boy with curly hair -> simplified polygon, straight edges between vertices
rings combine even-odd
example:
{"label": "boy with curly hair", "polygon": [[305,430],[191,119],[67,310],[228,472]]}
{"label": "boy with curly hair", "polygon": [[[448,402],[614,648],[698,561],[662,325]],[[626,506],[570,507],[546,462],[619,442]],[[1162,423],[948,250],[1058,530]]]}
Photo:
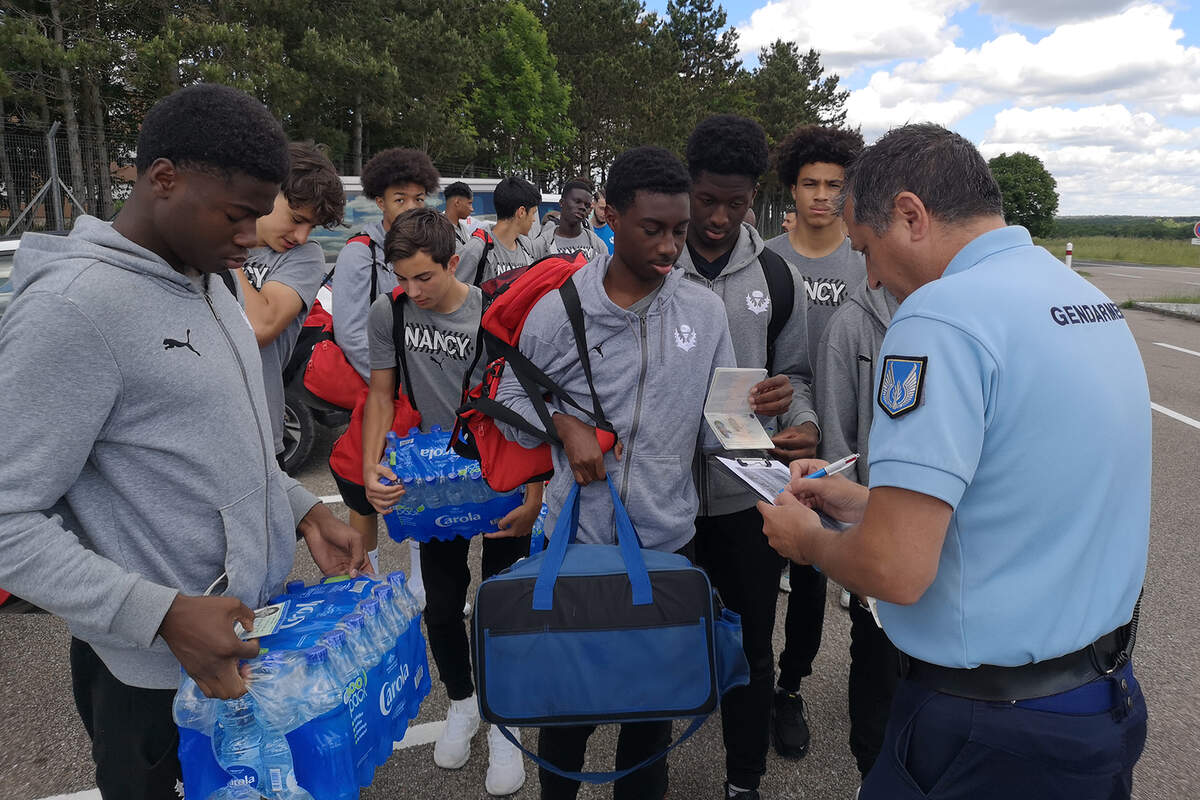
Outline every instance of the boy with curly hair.
{"label": "boy with curly hair", "polygon": [[[333,337],[348,362],[362,378],[365,387],[370,378],[368,330],[369,309],[378,296],[390,293],[397,285],[397,279],[384,256],[386,234],[397,217],[409,209],[424,207],[427,197],[437,192],[440,176],[427,154],[413,149],[392,148],[376,154],[365,166],[361,178],[364,194],[373,199],[383,214],[383,221],[367,225],[363,236],[352,237],[339,254],[333,276]],[[377,516],[361,489],[347,484],[334,473],[349,511],[349,523],[363,535],[373,564],[378,567]],[[410,587],[420,601],[424,593],[419,571],[419,559],[415,546],[411,550]]]}
{"label": "boy with curly hair", "polygon": [[[789,232],[767,241],[765,245],[793,264],[801,273],[810,305],[807,337],[810,364],[817,365],[820,341],[831,316],[867,277],[864,257],[852,248],[836,204],[847,166],[864,147],[859,132],[806,124],[796,129],[776,150],[776,167],[781,184],[788,187],[796,207],[795,223]],[[786,758],[800,758],[807,753],[810,740],[806,708],[800,693],[800,680],[810,674],[822,635],[827,580],[809,565],[790,565],[790,590],[785,621],[786,643],[781,655],[773,718],[773,734],[777,752]],[[823,376],[814,373],[814,379],[819,385]],[[827,454],[836,459],[849,453]],[[848,605],[848,595],[843,592],[843,605]]]}

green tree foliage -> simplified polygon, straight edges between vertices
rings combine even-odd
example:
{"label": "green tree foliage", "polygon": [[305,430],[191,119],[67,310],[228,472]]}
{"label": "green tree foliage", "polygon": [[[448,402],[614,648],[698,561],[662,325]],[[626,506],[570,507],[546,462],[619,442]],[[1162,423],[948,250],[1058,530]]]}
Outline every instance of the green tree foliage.
{"label": "green tree foliage", "polygon": [[393,145],[423,148],[441,163],[454,162],[489,173],[524,172],[549,189],[577,173],[603,181],[608,165],[622,149],[652,143],[680,152],[693,125],[711,112],[741,113],[761,120],[773,142],[802,122],[843,123],[846,92],[838,90],[838,77],[824,73],[817,53],[779,42],[762,52],[760,65],[750,73],[739,63],[737,37],[719,0],[668,0],[665,15],[649,12],[640,0],[268,0],[5,0],[0,3],[0,134],[0,206],[21,207],[45,178],[34,164],[45,155],[41,132],[58,119],[68,144],[59,171],[79,195],[94,199],[97,213],[110,213],[114,199],[110,165],[129,162],[140,121],[154,102],[178,87],[205,80],[235,85],[258,97],[280,118],[290,136],[324,143],[343,172],[354,175],[372,153]]}
{"label": "green tree foliage", "polygon": [[758,68],[749,76],[748,89],[755,115],[764,128],[773,147],[800,124],[820,124],[835,127],[841,127],[846,121],[845,103],[849,93],[838,89],[840,78],[835,74],[825,75],[818,52],[811,49],[802,55],[794,43],[776,40],[773,44],[760,50]]}
{"label": "green tree foliage", "polygon": [[563,149],[574,137],[575,131],[568,118],[570,90],[559,78],[556,58],[550,53],[545,32],[539,21],[529,9],[515,2],[510,2],[502,8],[497,24],[484,30],[482,39],[485,55],[471,99],[475,128],[494,165],[505,173],[553,168],[563,159]]}
{"label": "green tree foliage", "polygon": [[738,79],[742,72],[738,55],[738,36],[734,29],[726,28],[727,18],[726,11],[712,0],[669,0],[665,27],[679,51],[681,86],[682,91],[677,100],[683,107],[684,115],[693,123],[712,113],[745,113],[747,102]]}
{"label": "green tree foliage", "polygon": [[1054,216],[1057,211],[1059,201],[1055,179],[1046,169],[1040,159],[1030,154],[1016,152],[1010,155],[1005,152],[989,161],[989,166],[1001,189],[1005,221],[1009,224],[1025,226],[1034,237],[1046,237],[1052,233]]}

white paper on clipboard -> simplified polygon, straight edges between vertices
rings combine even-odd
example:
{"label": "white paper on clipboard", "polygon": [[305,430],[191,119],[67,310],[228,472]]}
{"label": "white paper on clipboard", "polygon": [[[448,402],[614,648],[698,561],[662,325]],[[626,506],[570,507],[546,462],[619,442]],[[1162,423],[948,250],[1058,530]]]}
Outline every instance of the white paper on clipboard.
{"label": "white paper on clipboard", "polygon": [[704,410],[704,417],[724,449],[733,451],[748,450],[771,450],[774,445],[755,413],[750,409],[749,398],[751,389],[767,377],[766,369],[738,368],[716,368],[708,393]]}
{"label": "white paper on clipboard", "polygon": [[[786,489],[791,479],[790,470],[788,466],[776,460],[767,458],[731,458],[723,456],[715,456],[716,460],[720,466],[753,490],[764,500],[769,503],[774,503],[776,497]],[[845,530],[849,526],[835,520],[817,509],[818,516],[824,528],[837,531]]]}

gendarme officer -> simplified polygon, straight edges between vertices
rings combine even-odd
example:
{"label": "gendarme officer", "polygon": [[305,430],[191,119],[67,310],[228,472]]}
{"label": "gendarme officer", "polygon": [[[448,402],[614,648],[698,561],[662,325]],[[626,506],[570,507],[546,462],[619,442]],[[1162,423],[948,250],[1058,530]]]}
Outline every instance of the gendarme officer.
{"label": "gendarme officer", "polygon": [[[1127,323],[1108,298],[1003,220],[1000,192],[982,157],[968,141],[938,126],[922,124],[892,130],[847,169],[844,212],[853,247],[865,254],[870,285],[884,285],[902,302],[885,336],[875,374],[877,410],[870,437],[870,490],[840,478],[806,479],[822,462],[794,461],[792,485],[775,506],[761,504],[771,545],[793,561],[813,563],[856,594],[875,596],[885,631],[902,653],[902,670],[881,755],[862,786],[862,800],[917,798],[1127,798],[1146,732],[1146,706],[1130,661],[1148,545],[1151,456],[1150,404],[1144,368]],[[807,503],[855,526],[839,534],[823,529]]]}

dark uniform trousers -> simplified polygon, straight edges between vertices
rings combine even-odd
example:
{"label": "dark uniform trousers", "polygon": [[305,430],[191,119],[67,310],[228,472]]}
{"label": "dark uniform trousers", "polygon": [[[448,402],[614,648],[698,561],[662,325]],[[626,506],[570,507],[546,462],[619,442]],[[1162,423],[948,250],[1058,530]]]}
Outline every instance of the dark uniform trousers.
{"label": "dark uniform trousers", "polygon": [[[431,652],[450,700],[464,700],[474,693],[468,636],[463,618],[463,610],[471,578],[468,555],[471,540],[458,537],[447,541],[433,540],[420,544],[420,560],[427,601],[424,615]],[[510,538],[482,539],[481,579],[490,578],[529,554],[530,536]]]}
{"label": "dark uniform trousers", "polygon": [[696,520],[696,563],[705,569],[725,606],[741,615],[743,646],[750,672],[750,684],[728,691],[721,700],[721,715],[726,758],[726,776],[730,783],[744,789],[757,789],[766,770],[774,676],[773,636],[778,596],[778,577],[784,561],[771,547],[763,532],[763,518],[755,507],[734,513],[717,516],[701,517]]}
{"label": "dark uniform trousers", "polygon": [[854,597],[851,602],[849,613],[851,622],[850,639],[850,662],[848,686],[848,707],[850,723],[849,744],[860,774],[865,777],[873,766],[882,747],[887,723],[900,669],[898,651],[875,621],[869,610]]}
{"label": "dark uniform trousers", "polygon": [[116,679],[88,643],[72,638],[70,652],[73,691],[76,707],[92,743],[92,754],[96,767],[96,783],[104,800],[178,800],[176,785],[183,777],[177,754],[179,735],[171,713],[176,691],[148,689],[129,686]]}
{"label": "dark uniform trousers", "polygon": [[1131,794],[1133,767],[1142,752],[1146,735],[1146,706],[1141,689],[1129,665],[1112,676],[1096,679],[1111,685],[1111,705],[1105,700],[1106,709],[1080,709],[1075,713],[1027,708],[1014,703],[977,701],[943,694],[902,679],[897,686],[881,754],[861,787],[861,800],[1012,800],[1127,800]]}

